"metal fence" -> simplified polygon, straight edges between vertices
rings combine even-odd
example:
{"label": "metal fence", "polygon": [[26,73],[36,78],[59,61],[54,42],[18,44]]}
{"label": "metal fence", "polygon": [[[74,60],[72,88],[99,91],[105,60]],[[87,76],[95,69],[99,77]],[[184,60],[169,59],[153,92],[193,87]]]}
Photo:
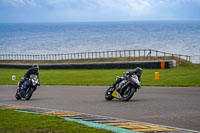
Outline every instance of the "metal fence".
{"label": "metal fence", "polygon": [[196,64],[200,64],[200,55],[195,55],[193,56],[192,56],[190,60],[191,62]]}
{"label": "metal fence", "polygon": [[191,61],[191,56],[178,54],[174,54],[160,51],[149,49],[140,49],[136,50],[125,50],[109,51],[91,52],[74,53],[62,54],[48,54],[34,55],[16,54],[0,54],[0,60],[28,60],[45,61],[49,61],[54,60],[52,61],[59,60],[67,60],[86,59],[90,59],[107,58],[111,58],[130,57],[135,57],[133,58],[140,57],[176,57],[189,61]]}

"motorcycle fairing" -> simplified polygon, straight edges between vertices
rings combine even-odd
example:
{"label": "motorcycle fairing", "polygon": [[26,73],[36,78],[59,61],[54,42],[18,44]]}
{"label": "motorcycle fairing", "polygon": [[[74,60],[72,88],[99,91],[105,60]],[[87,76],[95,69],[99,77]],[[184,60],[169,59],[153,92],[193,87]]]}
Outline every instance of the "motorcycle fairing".
{"label": "motorcycle fairing", "polygon": [[112,94],[113,97],[117,99],[121,99],[122,97],[116,89]]}

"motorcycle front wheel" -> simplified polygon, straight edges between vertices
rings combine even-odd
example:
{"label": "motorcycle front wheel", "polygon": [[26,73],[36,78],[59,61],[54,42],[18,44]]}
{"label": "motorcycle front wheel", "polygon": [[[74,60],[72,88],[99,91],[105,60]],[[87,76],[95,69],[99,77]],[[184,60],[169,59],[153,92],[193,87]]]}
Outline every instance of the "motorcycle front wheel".
{"label": "motorcycle front wheel", "polygon": [[29,87],[28,89],[27,87],[26,97],[25,95],[25,100],[29,100],[31,97],[35,89],[33,87]]}
{"label": "motorcycle front wheel", "polygon": [[113,87],[109,87],[105,94],[105,99],[108,101],[112,100],[114,97],[112,96],[112,92],[113,93],[115,89]]}
{"label": "motorcycle front wheel", "polygon": [[128,86],[124,91],[122,96],[122,100],[125,101],[129,101],[133,96],[136,90],[134,87],[132,87]]}
{"label": "motorcycle front wheel", "polygon": [[19,93],[19,90],[17,90],[15,97],[18,101],[19,99],[20,101],[21,97]]}

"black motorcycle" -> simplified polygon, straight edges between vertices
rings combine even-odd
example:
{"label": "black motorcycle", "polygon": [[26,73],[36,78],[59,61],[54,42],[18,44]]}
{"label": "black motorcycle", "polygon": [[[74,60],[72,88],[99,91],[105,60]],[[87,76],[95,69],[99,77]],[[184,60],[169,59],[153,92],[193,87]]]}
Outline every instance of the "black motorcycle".
{"label": "black motorcycle", "polygon": [[113,99],[114,98],[124,101],[128,101],[132,98],[134,94],[137,90],[141,86],[139,81],[137,75],[131,75],[133,76],[127,75],[125,72],[122,78],[118,76],[116,80],[120,80],[122,82],[120,82],[115,86],[117,87],[109,87],[105,94],[105,99],[108,100],[108,101]]}
{"label": "black motorcycle", "polygon": [[37,75],[31,75],[29,79],[27,80],[29,84],[26,89],[26,96],[24,96],[22,92],[23,86],[23,85],[19,88],[17,88],[17,91],[15,96],[17,100],[19,100],[23,98],[26,100],[29,100],[31,97],[33,93],[37,88],[37,87],[39,84],[39,79]]}

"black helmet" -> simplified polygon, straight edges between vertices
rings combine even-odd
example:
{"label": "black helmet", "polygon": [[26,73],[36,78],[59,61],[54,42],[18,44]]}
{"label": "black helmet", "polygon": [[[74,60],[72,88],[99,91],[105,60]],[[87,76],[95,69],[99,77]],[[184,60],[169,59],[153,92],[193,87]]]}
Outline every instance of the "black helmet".
{"label": "black helmet", "polygon": [[142,70],[143,72],[142,68],[138,67],[135,69],[135,73],[137,76],[141,76],[142,74]]}
{"label": "black helmet", "polygon": [[31,68],[38,69],[39,69],[39,65],[35,64],[31,66],[33,67]]}

